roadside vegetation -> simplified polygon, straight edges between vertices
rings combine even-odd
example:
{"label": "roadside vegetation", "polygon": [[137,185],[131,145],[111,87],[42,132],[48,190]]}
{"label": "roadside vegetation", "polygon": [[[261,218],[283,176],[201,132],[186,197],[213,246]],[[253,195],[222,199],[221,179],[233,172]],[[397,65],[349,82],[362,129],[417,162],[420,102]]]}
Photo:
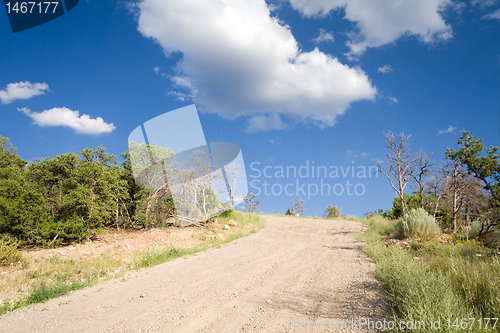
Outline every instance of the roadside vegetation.
{"label": "roadside vegetation", "polygon": [[[1,282],[3,290],[18,290],[16,299],[2,298],[0,306],[0,315],[5,313],[32,304],[43,302],[53,298],[61,296],[71,291],[94,285],[102,281],[117,278],[126,279],[126,273],[145,267],[151,267],[177,258],[207,250],[235,240],[255,232],[265,226],[265,222],[259,215],[233,210],[224,213],[206,224],[195,245],[188,247],[177,247],[151,248],[130,253],[114,250],[95,256],[90,256],[82,260],[74,259],[67,259],[60,257],[38,258],[28,261],[21,259],[18,253],[15,258],[17,267],[12,266],[7,272],[16,273],[10,276],[3,274]],[[223,228],[228,223],[233,225],[228,231]],[[198,227],[191,227],[191,229],[201,229]]]}
{"label": "roadside vegetation", "polygon": [[480,332],[499,332],[499,322],[494,330],[495,319],[490,320],[489,327],[485,329],[486,318],[499,318],[500,310],[500,257],[495,249],[487,248],[476,238],[467,240],[463,235],[455,235],[436,233],[430,234],[426,231],[433,226],[427,226],[421,229],[425,237],[417,236],[403,239],[411,246],[407,250],[403,241],[391,243],[387,241],[398,236],[397,226],[400,221],[374,216],[362,221],[370,226],[367,232],[359,236],[359,240],[366,242],[363,249],[376,263],[376,277],[383,284],[387,301],[392,311],[392,318],[385,318],[394,322],[423,321],[427,325],[426,329],[418,329],[422,332],[436,332],[430,328],[430,322],[441,321],[441,331],[456,332],[467,326],[463,331]]}
{"label": "roadside vegetation", "polygon": [[[439,165],[423,152],[410,153],[408,136],[401,133],[398,137],[391,133],[385,134],[389,151],[384,162],[379,160],[379,171],[386,175],[397,196],[394,200],[392,209],[365,213],[366,218],[357,220],[370,226],[358,239],[365,242],[363,249],[376,263],[376,277],[384,286],[386,298],[391,309],[394,322],[425,322],[425,327],[419,327],[419,332],[435,332],[439,322],[439,331],[452,332],[464,331],[475,332],[500,332],[500,198],[500,158],[495,147],[484,149],[482,141],[464,132],[458,143],[461,147],[457,150],[448,148],[445,161]],[[412,195],[404,191],[413,188]]]}

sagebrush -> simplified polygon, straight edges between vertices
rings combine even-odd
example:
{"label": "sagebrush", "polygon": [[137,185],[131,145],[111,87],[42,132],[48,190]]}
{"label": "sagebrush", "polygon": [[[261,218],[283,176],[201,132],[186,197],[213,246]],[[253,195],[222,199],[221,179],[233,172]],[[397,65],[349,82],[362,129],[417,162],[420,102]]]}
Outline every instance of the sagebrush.
{"label": "sagebrush", "polygon": [[434,218],[428,214],[425,210],[420,208],[412,210],[401,219],[395,226],[397,233],[400,238],[421,237],[428,237],[440,233],[441,231]]}

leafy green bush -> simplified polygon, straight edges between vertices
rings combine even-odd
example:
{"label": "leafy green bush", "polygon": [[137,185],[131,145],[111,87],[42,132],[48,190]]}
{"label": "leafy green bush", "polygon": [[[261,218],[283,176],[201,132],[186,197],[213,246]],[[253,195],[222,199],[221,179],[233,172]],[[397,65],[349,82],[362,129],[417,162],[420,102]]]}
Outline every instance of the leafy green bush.
{"label": "leafy green bush", "polygon": [[19,242],[17,241],[7,241],[2,238],[0,238],[0,265],[4,266],[9,264],[18,262],[21,259],[21,255],[18,251]]}
{"label": "leafy green bush", "polygon": [[395,227],[399,237],[401,238],[418,237],[428,237],[441,232],[441,231],[434,218],[428,214],[425,210],[420,208],[416,209],[413,209],[407,214],[397,223]]}

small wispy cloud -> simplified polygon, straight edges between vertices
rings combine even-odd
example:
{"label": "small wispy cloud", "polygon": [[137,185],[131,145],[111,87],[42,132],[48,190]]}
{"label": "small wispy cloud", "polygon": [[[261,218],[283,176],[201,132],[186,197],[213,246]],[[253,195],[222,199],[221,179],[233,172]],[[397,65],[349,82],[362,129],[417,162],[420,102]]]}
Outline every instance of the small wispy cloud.
{"label": "small wispy cloud", "polygon": [[471,2],[473,6],[480,5],[478,6],[484,7],[488,7],[492,6],[496,4],[497,0],[472,0]]}
{"label": "small wispy cloud", "polygon": [[395,104],[399,103],[397,99],[398,98],[392,97],[394,96],[389,96],[388,98],[390,102],[390,104]]}
{"label": "small wispy cloud", "polygon": [[31,111],[31,110],[25,107],[16,109],[31,118],[32,118],[35,124],[41,127],[57,127],[59,126],[72,128],[77,133],[82,134],[97,135],[111,132],[116,129],[113,123],[107,123],[100,117],[93,119],[88,115],[84,114],[80,116],[79,111],[74,111],[65,107],[59,108],[53,108],[39,113]]}
{"label": "small wispy cloud", "polygon": [[186,101],[191,101],[194,97],[194,95],[190,94],[185,94],[181,92],[175,91],[171,91],[166,94],[169,96],[173,96],[178,100],[183,102]]}
{"label": "small wispy cloud", "polygon": [[484,16],[483,15],[483,19],[496,19],[500,20],[500,9],[496,10],[495,12],[488,14]]}
{"label": "small wispy cloud", "polygon": [[325,42],[323,41],[330,42],[334,42],[334,40],[333,33],[325,30],[325,29],[320,28],[319,30],[320,32],[319,36],[316,38],[312,39],[312,41],[315,41],[316,43]]}
{"label": "small wispy cloud", "polygon": [[273,113],[268,116],[264,115],[255,116],[250,119],[248,129],[247,127],[247,132],[255,132],[273,130],[282,130],[287,128],[287,126],[282,120],[278,113]]}
{"label": "small wispy cloud", "polygon": [[367,153],[363,152],[362,152],[358,149],[356,150],[346,150],[346,155],[351,158],[355,158],[368,156],[367,155]]}
{"label": "small wispy cloud", "polygon": [[9,83],[4,90],[0,90],[0,99],[3,104],[8,104],[14,102],[15,100],[22,99],[26,100],[39,95],[45,94],[45,91],[49,91],[49,86],[45,83],[35,83],[33,84],[28,81],[25,82]]}
{"label": "small wispy cloud", "polygon": [[456,129],[457,128],[451,125],[447,128],[449,129],[443,130],[439,130],[438,134],[436,135],[439,135],[449,133],[455,133]]}
{"label": "small wispy cloud", "polygon": [[378,68],[378,72],[385,74],[388,73],[394,72],[394,68],[392,68],[392,66],[388,64],[387,64],[383,66]]}

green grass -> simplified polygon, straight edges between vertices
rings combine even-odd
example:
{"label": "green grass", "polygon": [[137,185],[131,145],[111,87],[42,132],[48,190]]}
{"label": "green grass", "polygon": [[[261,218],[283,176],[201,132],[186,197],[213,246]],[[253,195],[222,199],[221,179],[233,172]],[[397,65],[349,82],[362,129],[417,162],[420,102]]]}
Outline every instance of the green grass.
{"label": "green grass", "polygon": [[[26,262],[20,266],[25,272],[25,280],[33,280],[29,293],[15,302],[4,298],[0,307],[0,315],[28,305],[44,302],[66,294],[72,291],[95,285],[100,281],[115,278],[123,278],[126,272],[146,267],[151,267],[177,258],[207,250],[235,240],[253,233],[266,226],[265,221],[258,215],[234,210],[218,217],[223,225],[230,220],[237,222],[238,227],[233,228],[222,239],[217,237],[202,241],[190,248],[178,248],[170,247],[162,249],[150,249],[135,252],[130,262],[124,261],[120,254],[111,252],[102,254],[96,258],[80,261],[71,259],[66,260],[55,257],[46,259],[38,269],[29,270],[31,264]],[[23,280],[19,278],[20,286]]]}
{"label": "green grass", "polygon": [[[429,239],[425,241],[409,240],[413,248],[409,251],[396,246],[387,246],[380,235],[394,234],[395,221],[388,221],[378,217],[369,219],[364,222],[371,227],[357,239],[365,242],[363,249],[376,263],[376,277],[384,287],[386,299],[392,311],[392,318],[386,318],[395,322],[406,321],[424,321],[427,325],[425,329],[420,329],[419,332],[437,332],[429,327],[429,323],[439,319],[441,323],[441,332],[450,332],[465,331],[453,326],[454,320],[464,318],[500,318],[500,257],[476,242],[457,242],[453,241],[445,243],[437,239]],[[480,329],[477,321],[469,332],[500,332],[500,321],[495,329]],[[421,260],[412,260],[416,255]],[[451,319],[449,328],[447,319]],[[469,326],[472,321],[467,319]],[[475,254],[481,254],[480,258]]]}

